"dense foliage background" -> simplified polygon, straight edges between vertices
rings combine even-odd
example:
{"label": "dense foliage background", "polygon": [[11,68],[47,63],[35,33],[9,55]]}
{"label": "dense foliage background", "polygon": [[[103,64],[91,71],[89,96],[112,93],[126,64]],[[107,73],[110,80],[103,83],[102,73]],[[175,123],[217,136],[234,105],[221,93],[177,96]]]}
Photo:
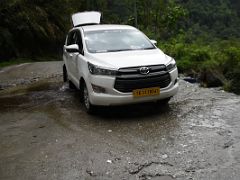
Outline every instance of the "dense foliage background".
{"label": "dense foliage background", "polygon": [[238,93],[240,92],[240,0],[234,0],[147,0],[50,0],[0,0],[0,62],[7,61],[11,61],[17,58],[26,58],[33,59],[52,56],[60,58],[62,46],[67,32],[71,27],[70,15],[76,12],[90,10],[97,10],[102,12],[102,23],[113,23],[128,24],[136,26],[147,34],[150,38],[158,40],[158,46],[177,60],[179,69],[181,72],[199,79],[204,86],[216,86],[223,85],[225,89]]}

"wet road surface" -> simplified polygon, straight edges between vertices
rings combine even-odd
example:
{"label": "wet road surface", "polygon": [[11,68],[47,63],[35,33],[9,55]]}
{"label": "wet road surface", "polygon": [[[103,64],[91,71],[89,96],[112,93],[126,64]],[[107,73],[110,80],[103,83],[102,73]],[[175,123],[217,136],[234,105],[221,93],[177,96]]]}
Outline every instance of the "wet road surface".
{"label": "wet road surface", "polygon": [[170,101],[169,106],[162,106],[156,103],[147,103],[128,106],[100,108],[95,116],[86,114],[79,100],[79,93],[75,90],[71,90],[62,81],[60,61],[45,63],[25,64],[0,70],[0,85],[2,89],[0,95],[0,179],[8,180],[17,179],[23,180],[28,179],[55,179],[59,180],[72,179],[137,179],[141,180],[150,179],[166,180],[179,179],[211,179],[222,180],[229,179],[240,180],[240,97],[236,95],[217,89],[204,89],[181,80],[179,94]]}

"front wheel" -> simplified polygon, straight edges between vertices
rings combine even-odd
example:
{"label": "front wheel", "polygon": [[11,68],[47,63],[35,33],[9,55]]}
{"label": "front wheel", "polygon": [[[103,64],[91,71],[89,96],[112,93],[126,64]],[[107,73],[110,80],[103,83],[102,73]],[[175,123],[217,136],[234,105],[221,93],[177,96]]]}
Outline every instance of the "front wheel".
{"label": "front wheel", "polygon": [[89,97],[89,94],[86,84],[84,84],[83,91],[83,104],[85,108],[87,113],[92,114],[93,114],[95,110],[95,106],[91,104]]}
{"label": "front wheel", "polygon": [[68,79],[68,75],[67,70],[65,65],[63,65],[63,80],[64,82],[68,82],[69,88],[72,89],[76,89],[75,85]]}
{"label": "front wheel", "polygon": [[63,81],[66,82],[67,82],[68,79],[66,67],[67,66],[63,65]]}
{"label": "front wheel", "polygon": [[167,105],[168,103],[171,99],[171,97],[168,98],[160,100],[159,100],[156,102],[160,105]]}

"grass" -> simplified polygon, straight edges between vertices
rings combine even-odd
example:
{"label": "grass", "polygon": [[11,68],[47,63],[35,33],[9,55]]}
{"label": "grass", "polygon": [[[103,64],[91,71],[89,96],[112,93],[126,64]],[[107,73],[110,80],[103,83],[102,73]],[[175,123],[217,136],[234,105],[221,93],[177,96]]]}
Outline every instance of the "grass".
{"label": "grass", "polygon": [[7,67],[8,66],[20,64],[25,63],[34,62],[32,60],[28,59],[24,59],[20,58],[22,59],[15,59],[7,61],[0,62],[0,68]]}
{"label": "grass", "polygon": [[3,68],[9,66],[16,65],[24,63],[31,63],[38,62],[53,61],[61,61],[62,59],[58,56],[48,56],[50,57],[45,57],[29,58],[18,58],[5,61],[4,60],[0,61],[0,68]]}

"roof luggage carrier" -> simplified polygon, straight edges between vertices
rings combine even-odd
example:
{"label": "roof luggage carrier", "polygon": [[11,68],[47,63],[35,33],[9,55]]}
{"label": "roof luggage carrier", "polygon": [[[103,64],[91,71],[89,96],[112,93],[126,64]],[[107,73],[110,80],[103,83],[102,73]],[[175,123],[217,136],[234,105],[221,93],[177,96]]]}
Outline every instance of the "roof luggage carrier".
{"label": "roof luggage carrier", "polygon": [[76,13],[72,15],[72,21],[73,27],[77,27],[81,26],[92,25],[100,24],[101,14],[100,12],[92,11],[85,11],[87,12],[82,12]]}

